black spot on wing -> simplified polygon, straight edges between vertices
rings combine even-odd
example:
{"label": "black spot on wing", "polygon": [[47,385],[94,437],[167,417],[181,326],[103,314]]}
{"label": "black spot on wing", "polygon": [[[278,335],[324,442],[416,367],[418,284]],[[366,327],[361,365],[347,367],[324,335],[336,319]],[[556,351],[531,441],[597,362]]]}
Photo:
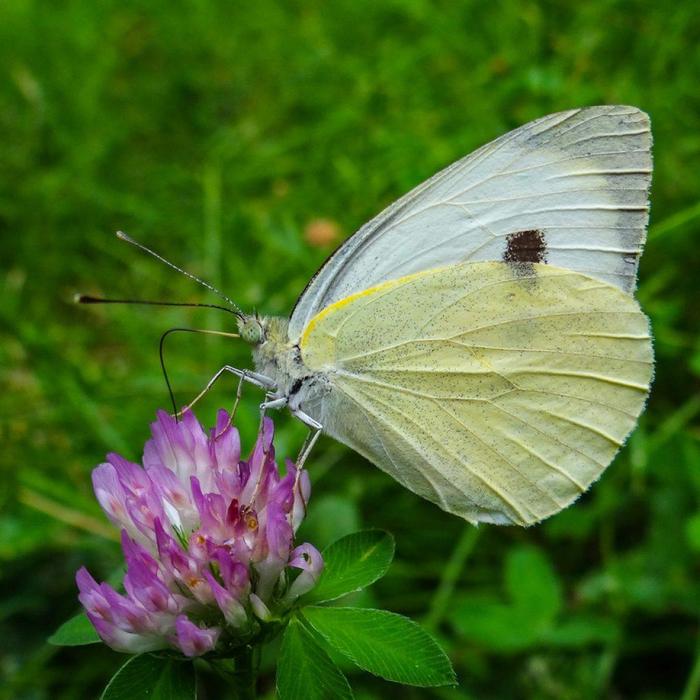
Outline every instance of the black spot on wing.
{"label": "black spot on wing", "polygon": [[540,230],[528,230],[518,231],[507,235],[506,240],[506,248],[503,254],[503,258],[504,262],[516,265],[532,263],[542,263],[546,262],[546,243],[544,233]]}

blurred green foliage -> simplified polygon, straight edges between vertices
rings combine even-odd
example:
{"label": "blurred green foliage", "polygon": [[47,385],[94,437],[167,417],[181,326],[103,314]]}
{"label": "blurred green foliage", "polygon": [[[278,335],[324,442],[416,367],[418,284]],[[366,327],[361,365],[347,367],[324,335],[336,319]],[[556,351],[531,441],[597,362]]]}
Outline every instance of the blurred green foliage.
{"label": "blurred green foliage", "polygon": [[[555,110],[597,103],[630,103],[650,112],[656,141],[651,234],[641,268],[640,298],[653,323],[658,364],[653,394],[640,426],[614,465],[580,502],[542,525],[528,529],[483,527],[476,531],[417,498],[329,439],[322,440],[310,465],[315,490],[305,534],[320,546],[361,525],[387,528],[397,538],[397,560],[384,580],[356,604],[373,603],[426,620],[447,646],[461,678],[459,690],[407,690],[363,676],[351,679],[361,698],[695,698],[700,684],[698,621],[700,614],[700,393],[700,169],[700,14],[695,0],[659,3],[636,0],[592,0],[586,3],[371,0],[276,2],[5,0],[0,6],[0,437],[0,558],[0,699],[93,698],[122,658],[102,647],[57,650],[44,639],[77,609],[72,573],[83,562],[104,578],[118,567],[118,549],[91,494],[89,470],[111,449],[136,459],[156,408],[168,405],[156,354],[160,333],[174,325],[232,330],[232,319],[214,311],[72,306],[73,292],[162,299],[216,301],[204,291],[113,238],[113,231],[122,228],[223,289],[243,307],[283,315],[334,244],[319,239],[348,235],[375,212],[439,168],[520,123]],[[185,402],[223,362],[248,365],[246,349],[232,340],[183,334],[168,339],[167,358],[180,404]],[[279,452],[294,455],[304,433],[287,415],[279,415]],[[231,403],[235,383],[223,381],[198,413],[209,421],[217,405]],[[253,434],[258,397],[250,390],[239,418],[246,440]],[[261,687],[272,697],[272,649]]]}

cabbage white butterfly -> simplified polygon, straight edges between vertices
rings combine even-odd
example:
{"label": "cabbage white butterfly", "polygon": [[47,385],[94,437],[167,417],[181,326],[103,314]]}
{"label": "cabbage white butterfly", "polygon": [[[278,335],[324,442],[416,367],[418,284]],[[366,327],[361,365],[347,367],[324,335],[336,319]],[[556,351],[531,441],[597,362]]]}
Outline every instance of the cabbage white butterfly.
{"label": "cabbage white butterfly", "polygon": [[251,316],[238,311],[240,335],[252,345],[255,373],[225,366],[213,379],[228,371],[269,391],[268,407],[286,407],[315,431],[302,460],[321,429],[358,452],[412,491],[471,522],[528,525],[548,517],[570,504],[602,474],[635,426],[646,401],[653,372],[653,355],[648,321],[633,296],[648,216],[648,194],[652,169],[649,118],[639,109],[622,106],[598,106],[548,115],[504,135],[433,176],[379,214],[339,247],[309,282],[288,319]]}

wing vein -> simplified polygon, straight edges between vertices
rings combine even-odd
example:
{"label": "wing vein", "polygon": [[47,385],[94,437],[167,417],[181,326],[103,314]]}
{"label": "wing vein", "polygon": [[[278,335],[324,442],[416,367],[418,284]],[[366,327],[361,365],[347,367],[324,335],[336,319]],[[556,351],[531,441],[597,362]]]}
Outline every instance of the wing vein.
{"label": "wing vein", "polygon": [[559,508],[562,506],[548,493],[540,486],[525,475],[518,468],[510,459],[493,446],[488,443],[480,436],[472,430],[461,420],[453,413],[447,409],[438,401],[433,399],[432,402],[440,409],[450,417],[477,441],[490,451],[494,453],[498,459],[506,464],[522,478],[530,484],[539,492],[552,502]]}
{"label": "wing vein", "polygon": [[[401,470],[387,448],[374,422],[365,416],[367,423],[370,426],[384,453],[393,466],[397,474],[401,473]],[[342,392],[346,396],[358,406],[361,413],[367,413],[371,415],[377,423],[381,423],[382,419],[374,412],[349,392],[339,387]],[[448,506],[441,491],[433,480],[426,473],[420,473],[432,489],[438,501],[444,509],[448,510]],[[368,455],[363,455],[371,461],[373,459]],[[360,449],[356,451],[363,453]],[[429,465],[433,470],[433,465]]]}
{"label": "wing vein", "polygon": [[[523,520],[529,521],[521,509],[525,507],[527,511],[531,510],[522,504],[517,505],[507,493],[502,492],[501,488],[491,483],[482,475],[471,467],[468,462],[464,461],[462,456],[448,449],[446,445],[440,442],[428,431],[411,417],[407,415],[395,406],[390,405],[375,396],[371,399],[399,413],[410,424],[414,426],[418,431],[424,435],[432,442],[438,445],[438,454],[441,448],[466,469],[470,473],[516,512]],[[437,468],[424,456],[425,462],[429,464],[433,470]],[[402,433],[394,427],[394,431],[403,437]],[[492,450],[497,454],[501,454],[494,450]],[[420,451],[415,446],[415,450]],[[500,459],[505,459],[501,455]],[[404,440],[408,440],[404,436]]]}

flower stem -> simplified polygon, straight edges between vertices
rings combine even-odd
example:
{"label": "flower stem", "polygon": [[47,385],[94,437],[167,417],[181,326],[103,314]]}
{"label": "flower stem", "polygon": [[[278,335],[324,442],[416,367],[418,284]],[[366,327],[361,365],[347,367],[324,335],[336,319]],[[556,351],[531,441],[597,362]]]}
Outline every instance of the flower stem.
{"label": "flower stem", "polygon": [[682,695],[680,700],[691,700],[698,697],[700,693],[700,639],[699,641],[696,650],[694,661]]}
{"label": "flower stem", "polygon": [[466,524],[462,533],[444,570],[436,592],[431,602],[430,608],[423,624],[428,630],[433,631],[437,629],[444,616],[454,591],[455,586],[465,564],[477,541],[480,531],[472,525]]}
{"label": "flower stem", "polygon": [[226,682],[233,691],[233,700],[257,700],[257,666],[254,647],[246,646],[239,650],[237,654],[232,658],[219,659],[211,662],[211,666]]}
{"label": "flower stem", "polygon": [[237,700],[256,700],[257,696],[257,669],[254,660],[254,649],[250,646],[245,646],[240,651],[234,660],[235,665],[234,676],[234,686]]}

